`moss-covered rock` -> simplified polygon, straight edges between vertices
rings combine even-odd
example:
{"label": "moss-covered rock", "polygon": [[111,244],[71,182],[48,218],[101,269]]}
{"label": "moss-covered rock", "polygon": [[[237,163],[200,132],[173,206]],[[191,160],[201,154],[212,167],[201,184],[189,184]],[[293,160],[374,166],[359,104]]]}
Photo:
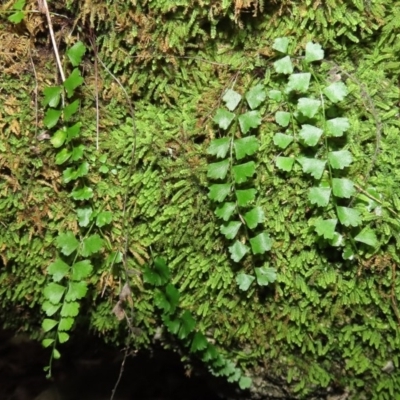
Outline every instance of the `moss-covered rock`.
{"label": "moss-covered rock", "polygon": [[[395,72],[399,66],[396,30],[399,19],[397,1],[296,2],[232,1],[165,1],[115,1],[108,3],[94,1],[54,3],[54,24],[61,52],[80,38],[89,46],[96,41],[82,69],[85,81],[79,118],[84,127],[81,141],[90,170],[87,179],[94,191],[93,208],[111,211],[113,223],[100,230],[108,246],[92,260],[94,271],[74,329],[89,328],[109,342],[121,345],[128,337],[133,347],[150,346],[163,323],[154,301],[155,290],[141,279],[143,271],[155,254],[165,257],[172,272],[172,282],[180,291],[180,307],[196,317],[197,327],[220,351],[253,378],[255,393],[273,382],[300,398],[310,398],[322,388],[340,387],[356,398],[390,399],[398,392],[399,311],[396,304],[399,288],[397,277],[399,221],[398,215],[399,157],[398,87]],[[275,105],[265,102],[262,123],[256,131],[261,146],[256,156],[257,172],[254,182],[265,217],[265,226],[275,243],[262,262],[277,270],[277,281],[262,289],[254,284],[248,292],[240,291],[235,279],[238,270],[251,271],[251,265],[231,262],[228,242],[219,231],[220,224],[208,195],[211,182],[207,179],[208,147],[211,140],[220,134],[213,118],[227,87],[244,94],[249,86],[258,83],[275,90],[280,81],[272,72],[277,56],[272,47],[274,37],[291,36],[294,53],[311,39],[324,45],[326,58],[318,70],[318,76],[345,82],[350,93],[339,109],[352,126],[342,145],[353,154],[353,163],[345,173],[356,185],[358,201],[370,205],[372,211],[363,213],[363,226],[376,231],[378,245],[371,247],[357,243],[355,257],[343,257],[343,247],[332,247],[319,237],[311,223],[321,212],[307,200],[312,179],[297,168],[290,174],[277,169],[274,159],[282,154],[272,140],[279,128],[274,120]],[[41,338],[43,291],[47,281],[47,268],[57,255],[56,237],[61,232],[71,231],[78,237],[84,233],[76,218],[77,203],[69,196],[74,184],[61,181],[63,168],[55,164],[55,151],[48,139],[54,132],[44,129],[41,91],[56,76],[44,15],[33,13],[37,2],[27,2],[27,16],[17,27],[5,22],[1,26],[0,62],[5,70],[0,96],[0,248],[1,252],[0,287],[1,320],[4,326],[33,333],[35,337]],[[125,269],[113,260],[113,252],[123,251],[128,234],[127,264],[133,307],[130,323],[136,335],[112,313],[125,280]],[[184,358],[190,356],[190,350],[168,333],[161,335],[164,345],[181,349]],[[349,241],[360,232],[344,226],[342,233]],[[99,114],[99,150],[96,149],[96,110]],[[396,368],[390,374],[381,370],[391,360]],[[37,38],[29,49],[27,34]],[[132,115],[126,93],[135,107]],[[94,63],[97,51],[101,61]]]}

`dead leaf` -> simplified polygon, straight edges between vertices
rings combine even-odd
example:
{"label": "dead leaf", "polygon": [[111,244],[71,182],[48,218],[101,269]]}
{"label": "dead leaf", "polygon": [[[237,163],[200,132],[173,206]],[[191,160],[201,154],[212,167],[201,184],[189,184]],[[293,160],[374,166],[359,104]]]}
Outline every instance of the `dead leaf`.
{"label": "dead leaf", "polygon": [[120,302],[122,302],[127,301],[130,297],[132,293],[130,287],[128,283],[125,283],[120,293],[119,298]]}
{"label": "dead leaf", "polygon": [[121,303],[121,301],[118,301],[114,307],[112,311],[115,314],[116,318],[120,321],[124,319],[125,317],[125,313]]}

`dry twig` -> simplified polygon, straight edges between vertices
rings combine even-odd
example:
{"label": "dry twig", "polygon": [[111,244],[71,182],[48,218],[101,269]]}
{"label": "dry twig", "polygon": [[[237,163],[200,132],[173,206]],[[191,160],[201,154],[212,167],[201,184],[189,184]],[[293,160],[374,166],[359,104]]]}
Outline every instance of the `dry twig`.
{"label": "dry twig", "polygon": [[38,80],[35,66],[33,60],[32,55],[31,48],[29,45],[29,53],[30,61],[34,75],[35,81],[34,93],[35,113],[35,138],[39,137],[38,136],[38,123],[39,125],[38,118]]}
{"label": "dry twig", "polygon": [[62,82],[66,81],[65,80],[65,75],[62,66],[61,61],[58,50],[53,28],[50,14],[47,2],[47,0],[40,0],[38,1],[39,5],[39,10],[40,10],[45,13],[47,19],[49,30],[50,35],[56,59],[57,64],[61,78]]}
{"label": "dry twig", "polygon": [[94,54],[94,58],[95,78],[95,92],[96,112],[96,150],[99,150],[99,101],[98,80],[98,55],[96,42],[93,36],[92,31],[89,39],[92,45],[93,50]]}

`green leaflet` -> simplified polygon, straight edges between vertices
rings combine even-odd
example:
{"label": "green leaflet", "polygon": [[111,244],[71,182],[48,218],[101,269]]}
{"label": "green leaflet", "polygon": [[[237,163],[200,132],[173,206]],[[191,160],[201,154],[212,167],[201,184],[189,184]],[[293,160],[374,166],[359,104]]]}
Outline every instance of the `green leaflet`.
{"label": "green leaflet", "polygon": [[[79,137],[81,126],[82,128],[82,123],[80,122],[78,122],[73,125],[68,127],[63,126],[65,127],[61,128],[65,130],[67,135],[66,142],[68,143],[75,139]],[[78,159],[77,157],[74,161]]]}
{"label": "green leaflet", "polygon": [[59,104],[61,98],[62,88],[63,87],[57,86],[53,87],[47,87],[43,90],[44,98],[42,101],[42,106],[50,106],[48,107],[56,108]]}
{"label": "green leaflet", "polygon": [[236,276],[236,282],[238,285],[240,290],[245,291],[247,291],[252,283],[255,279],[255,277],[254,276],[242,273],[241,273]]}
{"label": "green leaflet", "polygon": [[240,115],[238,119],[242,134],[247,134],[250,130],[258,127],[261,123],[261,116],[259,112],[257,111],[249,111],[245,113]]}
{"label": "green leaflet", "polygon": [[45,301],[44,303],[43,301],[42,307],[43,311],[47,314],[45,315],[49,316],[49,317],[55,314],[60,309],[61,305],[62,304],[53,304],[49,301]]}
{"label": "green leaflet", "polygon": [[310,73],[294,73],[289,76],[289,80],[285,91],[288,92],[296,91],[302,93],[303,93],[307,92],[310,83],[311,75]]}
{"label": "green leaflet", "polygon": [[169,312],[174,312],[179,303],[180,295],[180,293],[176,287],[170,283],[167,285],[165,289],[166,297],[170,305]]}
{"label": "green leaflet", "polygon": [[225,203],[221,206],[217,207],[215,213],[217,216],[225,221],[228,221],[235,211],[236,209],[236,204],[232,202],[229,202]]}
{"label": "green leaflet", "polygon": [[191,352],[202,351],[206,349],[208,345],[208,342],[205,336],[200,332],[196,332],[192,341],[191,347],[190,350]]}
{"label": "green leaflet", "polygon": [[[67,138],[67,131],[64,129],[58,129],[54,134],[50,140],[54,147],[57,148],[61,147],[64,143]],[[49,118],[55,118],[57,119],[53,121],[55,126],[56,122],[57,123],[59,116],[56,112],[54,115],[49,115]],[[52,126],[48,126],[49,128]]]}
{"label": "green leaflet", "polygon": [[221,129],[226,130],[227,130],[235,117],[235,114],[226,110],[222,109],[218,109],[216,113],[214,118],[214,122],[216,122]]}
{"label": "green leaflet", "polygon": [[231,185],[228,183],[224,184],[215,184],[210,186],[209,189],[209,198],[218,202],[220,202],[224,201],[226,197],[230,194],[231,190]]}
{"label": "green leaflet", "polygon": [[261,286],[266,286],[271,283],[275,282],[277,276],[276,274],[276,270],[273,268],[261,267],[259,268],[255,268],[257,283]]}
{"label": "green leaflet", "polygon": [[233,245],[229,247],[229,252],[231,253],[231,257],[233,261],[238,262],[248,253],[250,249],[245,245],[239,241],[237,240]]}
{"label": "green leaflet", "polygon": [[322,60],[324,57],[324,52],[320,44],[316,43],[308,42],[305,49],[306,50],[305,55],[305,61],[308,63],[315,61]]}
{"label": "green leaflet", "polygon": [[282,92],[278,90],[271,90],[268,92],[268,96],[270,100],[278,102],[282,100]]}
{"label": "green leaflet", "polygon": [[251,156],[254,155],[257,151],[259,147],[259,143],[256,137],[254,136],[248,136],[243,138],[235,140],[233,143],[235,151],[236,159],[239,160],[247,156]]}
{"label": "green leaflet", "polygon": [[13,8],[16,11],[7,18],[8,20],[9,21],[15,24],[19,24],[24,19],[25,15],[26,14],[22,11],[21,11],[25,5],[25,0],[18,0],[14,3]]}
{"label": "green leaflet", "polygon": [[75,300],[79,300],[85,297],[87,290],[87,286],[86,282],[82,281],[77,282],[71,281],[68,288],[65,298],[66,303],[67,302],[74,302]]}
{"label": "green leaflet", "polygon": [[75,235],[71,232],[66,232],[68,233],[61,234],[57,237],[56,242],[57,240],[57,245],[60,249],[63,254],[67,256],[71,254],[77,249],[79,245],[79,241],[76,239]]}
{"label": "green leaflet", "polygon": [[172,308],[172,305],[171,305],[163,291],[159,290],[156,290],[154,294],[154,302],[157,307],[161,309],[165,312],[171,312]]}
{"label": "green leaflet", "polygon": [[252,201],[254,201],[256,194],[256,189],[247,189],[245,190],[237,190],[235,191],[237,202],[240,207],[245,207],[249,205]]}
{"label": "green leaflet", "polygon": [[251,387],[252,383],[252,379],[249,377],[242,376],[239,380],[239,386],[242,390],[249,389]]}
{"label": "green leaflet", "polygon": [[43,347],[46,347],[44,348],[48,347],[54,343],[54,339],[44,339],[42,342]]}
{"label": "green leaflet", "polygon": [[226,176],[228,172],[229,166],[230,168],[230,163],[229,159],[228,159],[215,163],[209,164],[208,166],[207,177],[211,178],[212,179],[225,179]]}
{"label": "green leaflet", "polygon": [[263,232],[253,238],[250,238],[250,242],[253,253],[254,254],[263,254],[271,249],[272,245],[272,240],[267,232]]}
{"label": "green leaflet", "polygon": [[281,133],[276,133],[273,138],[274,144],[282,149],[285,149],[293,142],[294,138],[293,136]]}
{"label": "green leaflet", "polygon": [[64,107],[63,111],[64,121],[69,122],[71,119],[78,110],[80,105],[80,103],[78,99],[76,100]]}
{"label": "green leaflet", "polygon": [[335,82],[330,85],[324,89],[324,93],[328,98],[330,100],[334,103],[336,103],[341,101],[347,96],[348,92],[348,90],[346,86],[343,82]]}
{"label": "green leaflet", "polygon": [[291,157],[282,157],[280,156],[276,158],[276,166],[280,169],[286,172],[290,172],[292,170],[294,163],[295,159]]}
{"label": "green leaflet", "polygon": [[58,259],[48,266],[48,274],[52,275],[54,282],[58,282],[62,280],[68,273],[70,268],[68,264],[66,264],[63,260],[59,259]]}
{"label": "green leaflet", "polygon": [[235,238],[237,234],[239,229],[242,224],[240,221],[231,221],[226,225],[222,225],[220,228],[221,233],[224,235],[225,235],[226,238],[231,239]]}
{"label": "green leaflet", "polygon": [[170,273],[169,269],[166,264],[165,260],[163,258],[159,258],[155,260],[153,269],[146,267],[143,275],[144,281],[153,285],[158,286],[165,285],[169,281],[170,277]]}
{"label": "green leaflet", "polygon": [[360,225],[362,221],[361,216],[358,210],[346,207],[344,207],[338,206],[336,210],[337,210],[337,212],[338,218],[341,223],[346,226],[351,226],[355,227]]}
{"label": "green leaflet", "polygon": [[334,238],[335,230],[337,223],[337,219],[330,219],[326,220],[318,219],[314,224],[317,234],[325,238],[326,239],[332,239]]}
{"label": "green leaflet", "polygon": [[360,242],[372,247],[377,247],[379,243],[375,231],[368,227],[365,227],[358,235],[354,237],[354,241]]}
{"label": "green leaflet", "polygon": [[326,162],[327,161],[312,158],[300,157],[296,159],[300,164],[302,166],[303,172],[310,174],[316,179],[320,179],[321,178],[325,168]]}
{"label": "green leaflet", "polygon": [[96,218],[96,224],[98,227],[102,227],[111,223],[112,221],[112,212],[108,211],[103,211],[98,214]]}
{"label": "green leaflet", "polygon": [[234,179],[237,184],[240,184],[245,182],[254,175],[256,167],[254,161],[249,161],[249,162],[232,167],[232,171],[234,176]]}
{"label": "green leaflet", "polygon": [[67,97],[70,98],[74,95],[75,91],[75,89],[79,87],[83,82],[83,79],[80,73],[80,69],[75,68],[63,84],[67,94]]}
{"label": "green leaflet", "polygon": [[283,127],[287,127],[289,125],[291,117],[291,115],[289,112],[283,111],[277,111],[275,115],[275,119],[278,124]]}
{"label": "green leaflet", "polygon": [[267,94],[265,88],[262,84],[258,84],[250,89],[246,94],[245,96],[248,104],[251,109],[253,110],[257,108],[263,103],[267,96]]}
{"label": "green leaflet", "polygon": [[275,39],[272,45],[272,48],[282,53],[287,53],[287,51],[289,43],[289,39],[286,37],[281,37]]}
{"label": "green leaflet", "polygon": [[303,124],[301,128],[299,135],[303,140],[304,144],[308,146],[316,146],[321,137],[323,132],[322,130],[314,126],[306,124]]}
{"label": "green leaflet", "polygon": [[88,208],[82,208],[75,210],[77,211],[77,215],[78,221],[79,226],[84,227],[88,226],[90,222],[91,214],[92,216],[93,211],[91,207],[86,207]]}
{"label": "green leaflet", "polygon": [[51,330],[57,325],[57,321],[49,319],[44,319],[42,323],[42,327],[45,332],[47,332]]}
{"label": "green leaflet", "polygon": [[91,275],[93,268],[90,261],[86,259],[73,264],[71,268],[71,279],[74,281],[80,281],[87,278]]}
{"label": "green leaflet", "polygon": [[316,99],[308,98],[299,98],[298,101],[297,105],[297,109],[305,116],[309,118],[313,118],[317,113],[321,105],[321,101]]}
{"label": "green leaflet", "polygon": [[63,307],[62,305],[61,311],[60,313],[61,317],[76,317],[79,313],[79,303],[75,302],[64,302]]}
{"label": "green leaflet", "polygon": [[345,131],[346,132],[349,129],[350,125],[348,119],[346,118],[341,117],[337,117],[326,121],[326,126],[327,134],[334,137],[341,137]]}
{"label": "green leaflet", "polygon": [[223,97],[223,99],[229,111],[234,111],[237,106],[239,103],[242,97],[240,94],[233,90],[231,89],[227,89]]}
{"label": "green leaflet", "polygon": [[72,326],[74,322],[74,318],[70,317],[62,317],[59,322],[58,331],[67,331],[71,330]]}
{"label": "green leaflet", "polygon": [[64,148],[59,152],[57,153],[56,158],[56,164],[59,165],[63,164],[65,162],[71,157],[71,153],[68,149]]}
{"label": "green leaflet", "polygon": [[337,169],[343,169],[347,167],[352,163],[353,159],[351,153],[347,150],[343,150],[339,151],[333,151],[328,153],[328,161],[332,168]]}
{"label": "green leaflet", "polygon": [[84,187],[77,189],[73,190],[70,195],[74,200],[88,200],[92,198],[94,193],[92,188],[85,186]]}
{"label": "green leaflet", "polygon": [[219,138],[221,139],[216,139],[212,140],[209,147],[207,151],[208,154],[214,155],[219,158],[225,158],[229,150],[230,144],[230,139],[228,138]]}
{"label": "green leaflet", "polygon": [[[43,121],[43,123],[46,127],[50,129],[57,125],[58,122],[61,115],[61,110],[49,109],[46,112],[45,117]],[[58,148],[62,145],[65,139],[64,135],[61,132],[57,134],[59,135],[54,135],[51,141],[54,147]]]}
{"label": "green leaflet", "polygon": [[293,70],[293,66],[291,60],[289,56],[287,56],[283,58],[274,62],[274,65],[273,63],[276,72],[288,75],[288,74],[292,74]]}
{"label": "green leaflet", "polygon": [[257,226],[258,225],[263,223],[265,219],[265,215],[263,210],[261,207],[257,206],[258,207],[255,207],[249,211],[243,216],[246,223],[249,228],[252,229],[256,228]]}
{"label": "green leaflet", "polygon": [[191,313],[187,310],[182,314],[181,318],[180,316],[181,321],[181,325],[178,334],[178,338],[180,339],[184,339],[188,337],[189,335],[194,329],[196,325],[196,322]]}
{"label": "green leaflet", "polygon": [[76,67],[81,63],[83,55],[84,55],[86,51],[86,47],[84,45],[81,41],[77,41],[70,49],[68,49],[66,53],[71,63],[74,67]]}
{"label": "green leaflet", "polygon": [[312,204],[315,204],[321,207],[325,207],[329,204],[331,192],[332,191],[330,187],[313,187],[309,189],[308,196],[309,199]]}
{"label": "green leaflet", "polygon": [[52,303],[56,305],[56,304],[60,303],[60,301],[66,289],[65,287],[56,283],[50,283],[45,289],[43,293],[45,297],[46,298]]}
{"label": "green leaflet", "polygon": [[333,178],[332,181],[332,191],[334,195],[340,198],[350,198],[355,192],[355,190],[354,185],[352,181],[346,178]]}
{"label": "green leaflet", "polygon": [[86,162],[84,162],[80,164],[75,168],[69,167],[64,170],[63,175],[63,179],[64,183],[68,183],[74,180],[78,180],[78,179],[87,175],[89,170],[89,164]]}
{"label": "green leaflet", "polygon": [[[63,332],[59,331],[58,334],[58,340],[61,344],[66,342],[67,340],[68,342],[70,335],[65,332]],[[46,347],[45,345],[44,347]]]}

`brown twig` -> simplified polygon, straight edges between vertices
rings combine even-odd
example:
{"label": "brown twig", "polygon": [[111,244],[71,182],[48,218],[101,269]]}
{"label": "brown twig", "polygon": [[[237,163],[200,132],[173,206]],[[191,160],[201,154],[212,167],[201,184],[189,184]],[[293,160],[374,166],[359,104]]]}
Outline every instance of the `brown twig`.
{"label": "brown twig", "polygon": [[119,373],[119,375],[112,391],[111,395],[110,400],[113,400],[117,389],[121,380],[123,374],[126,361],[127,358],[129,353],[129,348],[128,345],[125,349],[124,356],[121,365]]}
{"label": "brown twig", "polygon": [[94,55],[95,80],[95,91],[96,113],[96,150],[99,150],[99,115],[100,117],[99,108],[99,101],[98,80],[98,54],[96,42],[94,36],[92,32],[92,30],[90,30],[91,35],[89,39],[91,43],[93,49]]}
{"label": "brown twig", "polygon": [[57,64],[61,78],[62,82],[66,81],[65,80],[65,75],[62,66],[55,37],[53,28],[50,14],[47,2],[47,0],[40,0],[39,3],[39,9],[41,9],[45,14],[47,19],[49,30],[50,35],[56,59]]}
{"label": "brown twig", "polygon": [[38,118],[38,80],[35,66],[33,60],[31,50],[31,46],[29,46],[29,53],[30,61],[34,75],[35,81],[34,93],[35,113],[35,138],[37,138],[38,134],[38,123],[39,125]]}

